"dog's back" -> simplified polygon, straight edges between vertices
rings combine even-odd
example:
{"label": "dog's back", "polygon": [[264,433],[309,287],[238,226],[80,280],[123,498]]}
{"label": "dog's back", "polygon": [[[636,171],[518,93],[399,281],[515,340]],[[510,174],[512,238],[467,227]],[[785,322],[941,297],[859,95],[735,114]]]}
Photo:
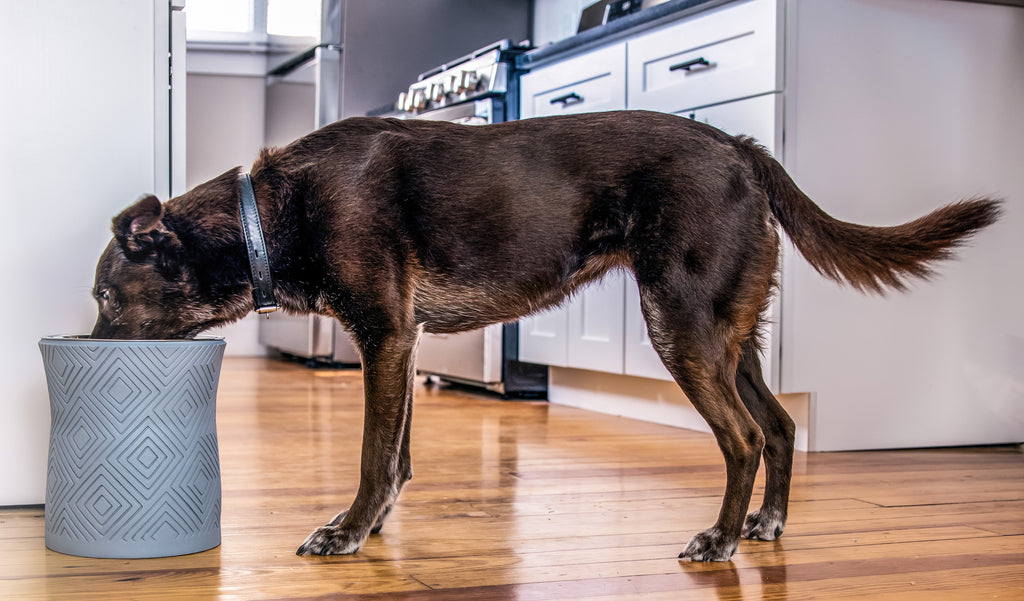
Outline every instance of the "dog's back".
{"label": "dog's back", "polygon": [[[712,278],[717,264],[734,260],[717,256],[720,251],[766,262],[767,279],[774,269],[777,234],[768,226],[770,208],[748,160],[735,150],[734,138],[704,124],[660,113],[622,112],[519,121],[485,127],[470,127],[440,122],[384,120],[345,120],[314,135],[335,141],[314,146],[307,139],[262,159],[267,165],[296,163],[295,154],[320,154],[304,159],[325,166],[313,170],[334,178],[321,186],[345,188],[320,194],[324,224],[337,230],[332,241],[340,270],[350,270],[343,257],[377,253],[376,267],[391,265],[397,256],[415,259],[416,313],[430,331],[455,331],[519,317],[557,303],[583,285],[616,266],[659,275],[665,262],[681,260],[687,270]],[[360,166],[343,180],[328,165]],[[253,167],[254,177],[262,175],[263,161]]]}

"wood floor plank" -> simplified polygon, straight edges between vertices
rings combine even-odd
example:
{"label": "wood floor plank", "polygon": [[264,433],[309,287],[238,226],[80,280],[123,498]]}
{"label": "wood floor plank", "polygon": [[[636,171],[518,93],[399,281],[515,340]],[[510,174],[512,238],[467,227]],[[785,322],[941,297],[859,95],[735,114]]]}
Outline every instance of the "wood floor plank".
{"label": "wood floor plank", "polygon": [[350,503],[358,484],[363,381],[358,370],[310,370],[295,364],[257,359],[226,359],[217,402],[223,489],[223,545],[211,551],[180,557],[139,560],[104,560],[66,556],[45,549],[42,511],[37,508],[0,509],[0,599],[316,599],[589,600],[630,599],[948,599],[1021,598],[1024,582],[1024,459],[1020,447],[797,454],[787,535],[774,543],[743,541],[732,563],[695,565],[675,559],[689,538],[715,520],[724,486],[724,464],[715,441],[709,435],[536,402],[506,402],[457,389],[418,386],[412,446],[416,472],[384,528],[357,555],[325,558],[295,557],[294,550],[307,533]]}
{"label": "wood floor plank", "polygon": [[[864,599],[890,601],[963,601],[964,589],[970,590],[970,600],[999,599],[1016,599],[1005,592],[1021,586],[1021,578],[999,566],[994,568],[963,570],[950,570],[920,578],[915,574],[882,575],[869,578],[857,577],[804,581],[787,581],[784,574],[759,574],[761,582],[734,573],[722,574],[706,580],[703,587],[642,592],[636,590],[624,593],[618,591],[590,596],[562,597],[572,601],[607,601],[612,598],[628,598],[635,601],[677,601],[681,598],[698,601],[742,601],[751,599],[797,601],[828,599]],[[418,597],[410,595],[400,598],[411,601]]]}
{"label": "wood floor plank", "polygon": [[945,546],[944,552],[931,551],[928,556],[930,563],[919,562],[921,549],[934,546],[934,541],[865,545],[832,548],[825,552],[818,548],[790,551],[784,542],[747,544],[735,557],[730,568],[697,566],[668,557],[629,560],[591,561],[590,557],[580,555],[571,563],[531,563],[522,558],[512,562],[506,558],[497,562],[479,561],[459,566],[409,566],[414,578],[435,589],[455,589],[467,587],[476,582],[487,582],[494,585],[528,584],[546,582],[572,582],[589,579],[607,579],[631,577],[690,576],[696,573],[726,569],[764,568],[785,566],[788,573],[799,573],[802,580],[857,575],[867,577],[884,574],[914,571],[925,572],[994,564],[1024,569],[1024,539],[1011,540],[1015,537],[988,537],[979,539],[961,539]]}

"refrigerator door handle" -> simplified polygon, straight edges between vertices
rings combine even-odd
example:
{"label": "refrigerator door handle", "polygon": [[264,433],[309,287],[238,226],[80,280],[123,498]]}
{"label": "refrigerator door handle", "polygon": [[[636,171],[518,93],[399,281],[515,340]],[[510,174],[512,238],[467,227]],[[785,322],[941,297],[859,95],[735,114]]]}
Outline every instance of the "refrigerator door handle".
{"label": "refrigerator door handle", "polygon": [[315,70],[316,86],[315,107],[315,130],[338,120],[340,116],[340,86],[342,46],[335,44],[321,44],[314,49],[317,66]]}
{"label": "refrigerator door handle", "polygon": [[267,72],[268,77],[282,78],[305,66],[318,58],[325,51],[336,53],[341,53],[342,47],[336,44],[321,44],[309,48],[285,60]]}

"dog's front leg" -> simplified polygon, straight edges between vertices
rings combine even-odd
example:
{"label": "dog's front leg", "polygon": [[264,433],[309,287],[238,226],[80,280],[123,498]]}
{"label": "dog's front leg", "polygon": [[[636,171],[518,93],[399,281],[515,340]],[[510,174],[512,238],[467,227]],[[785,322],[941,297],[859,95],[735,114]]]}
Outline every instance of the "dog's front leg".
{"label": "dog's front leg", "polygon": [[297,554],[329,555],[354,553],[360,549],[370,533],[379,531],[383,521],[397,498],[402,486],[412,475],[408,441],[411,419],[415,351],[420,332],[418,327],[410,327],[387,337],[380,344],[362,345],[365,394],[364,427],[359,490],[351,507],[337,516],[327,525],[314,531],[297,550]]}

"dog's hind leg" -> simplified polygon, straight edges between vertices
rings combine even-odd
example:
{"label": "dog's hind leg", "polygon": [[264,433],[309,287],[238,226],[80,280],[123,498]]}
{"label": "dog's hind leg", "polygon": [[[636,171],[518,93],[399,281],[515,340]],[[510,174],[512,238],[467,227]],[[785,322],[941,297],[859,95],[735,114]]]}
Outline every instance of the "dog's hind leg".
{"label": "dog's hind leg", "polygon": [[716,316],[711,303],[686,299],[679,293],[665,291],[664,287],[647,287],[641,284],[641,299],[652,343],[667,368],[694,406],[711,427],[726,461],[727,480],[723,504],[716,523],[693,538],[679,557],[697,561],[726,561],[731,558],[739,541],[764,443],[764,437],[759,427],[742,402],[736,386],[736,376],[740,350],[740,341],[746,333],[726,319]]}
{"label": "dog's hind leg", "polygon": [[359,550],[370,533],[379,531],[397,498],[402,487],[412,474],[409,444],[412,404],[415,353],[420,333],[420,327],[412,325],[392,331],[374,343],[361,342],[365,396],[364,431],[362,451],[360,486],[351,508],[339,514],[329,524],[314,531],[298,549],[297,554],[331,555],[352,553]]}
{"label": "dog's hind leg", "polygon": [[771,541],[778,538],[785,529],[792,470],[795,436],[795,424],[765,384],[754,338],[749,338],[743,345],[736,379],[737,389],[744,404],[763,432],[766,440],[763,455],[767,474],[764,498],[761,508],[747,516],[742,533],[743,538]]}

